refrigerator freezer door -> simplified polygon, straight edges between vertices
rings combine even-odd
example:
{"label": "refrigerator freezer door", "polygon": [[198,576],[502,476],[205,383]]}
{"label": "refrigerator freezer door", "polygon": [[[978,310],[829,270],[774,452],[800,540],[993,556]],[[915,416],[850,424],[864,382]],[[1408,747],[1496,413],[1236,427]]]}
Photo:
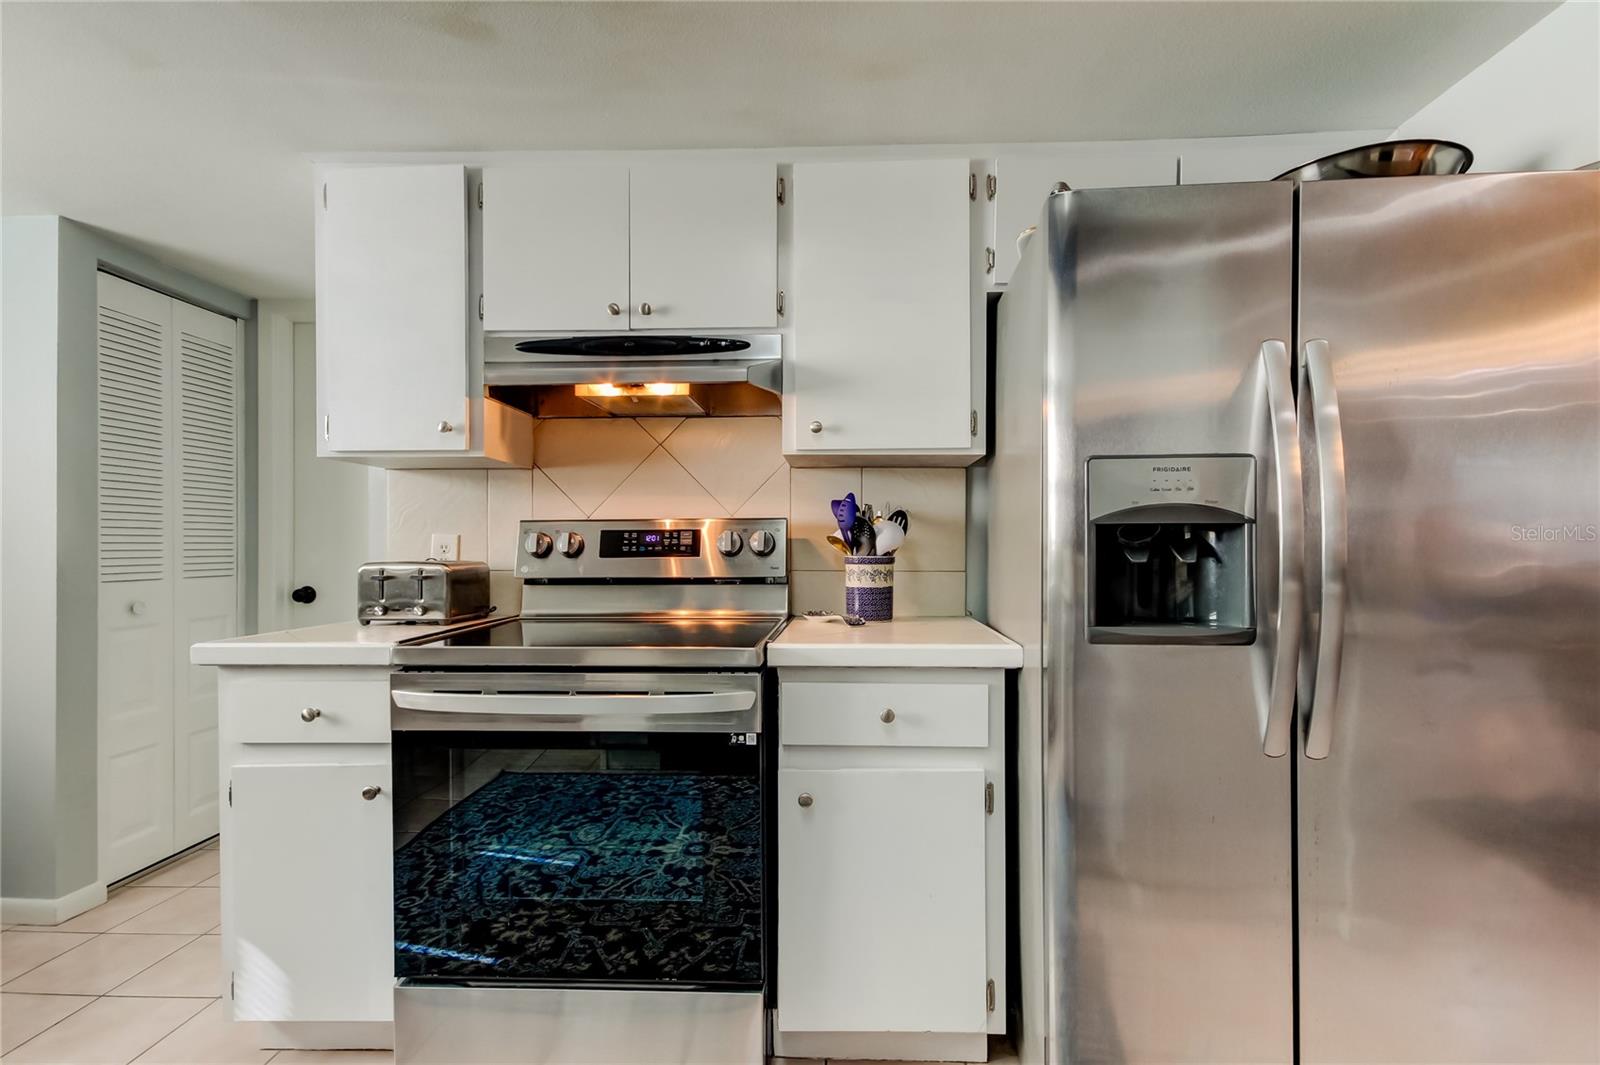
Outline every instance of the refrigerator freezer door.
{"label": "refrigerator freezer door", "polygon": [[[1323,182],[1301,188],[1300,341],[1322,340],[1341,419],[1348,555],[1343,649],[1333,706],[1314,704],[1311,721],[1331,724],[1325,758],[1299,760],[1300,1060],[1304,1063],[1600,1061],[1600,654],[1600,172]],[[1309,648],[1319,645],[1322,487],[1337,482],[1315,469],[1317,427],[1306,423]]]}
{"label": "refrigerator freezer door", "polygon": [[[1279,471],[1294,448],[1282,438],[1288,360],[1263,359],[1263,344],[1288,341],[1292,322],[1292,189],[1265,184],[1071,192],[1055,196],[1013,284],[1025,299],[1010,313],[1002,300],[1000,362],[1038,357],[1039,347],[1006,315],[1039,305],[1029,294],[1036,269],[1051,271],[1045,338],[1044,602],[1044,855],[1049,985],[1048,1059],[1057,1062],[1283,1062],[1293,1058],[1290,759],[1267,757],[1262,748],[1278,661],[1279,601],[1280,560]],[[1088,627],[1088,464],[1103,457],[1248,456],[1254,465],[1254,635],[1236,644],[1091,642]],[[1161,526],[1168,547],[1182,547],[1184,518]],[[1018,396],[1017,417],[1041,409],[1036,395]]]}

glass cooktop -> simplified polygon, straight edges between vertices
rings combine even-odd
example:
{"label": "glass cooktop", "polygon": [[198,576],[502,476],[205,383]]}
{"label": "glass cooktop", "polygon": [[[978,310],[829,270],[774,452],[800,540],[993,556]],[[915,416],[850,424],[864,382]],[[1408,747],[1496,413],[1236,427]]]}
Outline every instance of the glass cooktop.
{"label": "glass cooktop", "polygon": [[396,664],[437,668],[495,666],[532,667],[594,666],[663,668],[686,667],[758,667],[764,663],[765,646],[783,625],[782,618],[742,615],[704,616],[613,618],[514,618],[401,645],[394,650]]}

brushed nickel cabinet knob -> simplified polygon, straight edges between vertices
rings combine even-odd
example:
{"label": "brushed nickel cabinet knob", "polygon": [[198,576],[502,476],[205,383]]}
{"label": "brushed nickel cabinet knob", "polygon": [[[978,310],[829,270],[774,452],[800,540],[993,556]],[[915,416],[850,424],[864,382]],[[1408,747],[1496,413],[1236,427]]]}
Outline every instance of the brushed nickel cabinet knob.
{"label": "brushed nickel cabinet knob", "polygon": [[618,303],[614,302],[607,303],[607,313],[613,317],[617,317],[621,315],[622,309]]}
{"label": "brushed nickel cabinet knob", "polygon": [[808,429],[812,434],[820,434],[823,429],[823,425],[820,421],[814,420],[809,423]]}
{"label": "brushed nickel cabinet knob", "polygon": [[651,304],[647,302],[643,302],[640,306],[641,315],[650,316],[653,314],[653,309]]}
{"label": "brushed nickel cabinet knob", "polygon": [[301,720],[307,723],[313,722],[322,716],[322,712],[319,708],[313,707],[305,707],[300,712],[300,716]]}
{"label": "brushed nickel cabinet knob", "polygon": [[448,433],[452,432],[454,427],[450,421],[440,421],[437,428],[439,433]]}
{"label": "brushed nickel cabinet knob", "polygon": [[885,723],[891,723],[895,721],[896,717],[895,711],[891,708],[885,708],[880,715],[880,720]]}
{"label": "brushed nickel cabinet knob", "polygon": [[808,808],[812,806],[814,801],[812,795],[808,793],[801,793],[798,797],[798,805],[803,808]]}
{"label": "brushed nickel cabinet knob", "polygon": [[371,801],[377,798],[382,791],[381,786],[373,785],[368,785],[361,789],[361,796],[364,800]]}

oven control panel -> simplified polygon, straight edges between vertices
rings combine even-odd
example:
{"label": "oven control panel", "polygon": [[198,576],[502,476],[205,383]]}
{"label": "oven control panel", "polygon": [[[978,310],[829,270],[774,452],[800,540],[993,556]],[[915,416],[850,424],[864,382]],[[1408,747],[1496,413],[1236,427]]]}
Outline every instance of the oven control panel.
{"label": "oven control panel", "polygon": [[520,523],[517,547],[517,575],[525,581],[753,581],[787,583],[787,520],[782,518],[750,519],[712,518],[708,519],[678,519],[546,521],[528,520]]}

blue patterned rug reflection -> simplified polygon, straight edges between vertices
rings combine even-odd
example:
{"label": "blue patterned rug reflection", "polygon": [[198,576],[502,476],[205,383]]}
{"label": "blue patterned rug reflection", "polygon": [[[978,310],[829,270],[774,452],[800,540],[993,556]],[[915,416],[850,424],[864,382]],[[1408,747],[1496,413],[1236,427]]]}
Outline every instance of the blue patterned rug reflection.
{"label": "blue patterned rug reflection", "polygon": [[743,777],[664,773],[547,773],[506,771],[446,812],[395,853],[397,975],[759,984],[761,913],[760,801],[756,780]]}

